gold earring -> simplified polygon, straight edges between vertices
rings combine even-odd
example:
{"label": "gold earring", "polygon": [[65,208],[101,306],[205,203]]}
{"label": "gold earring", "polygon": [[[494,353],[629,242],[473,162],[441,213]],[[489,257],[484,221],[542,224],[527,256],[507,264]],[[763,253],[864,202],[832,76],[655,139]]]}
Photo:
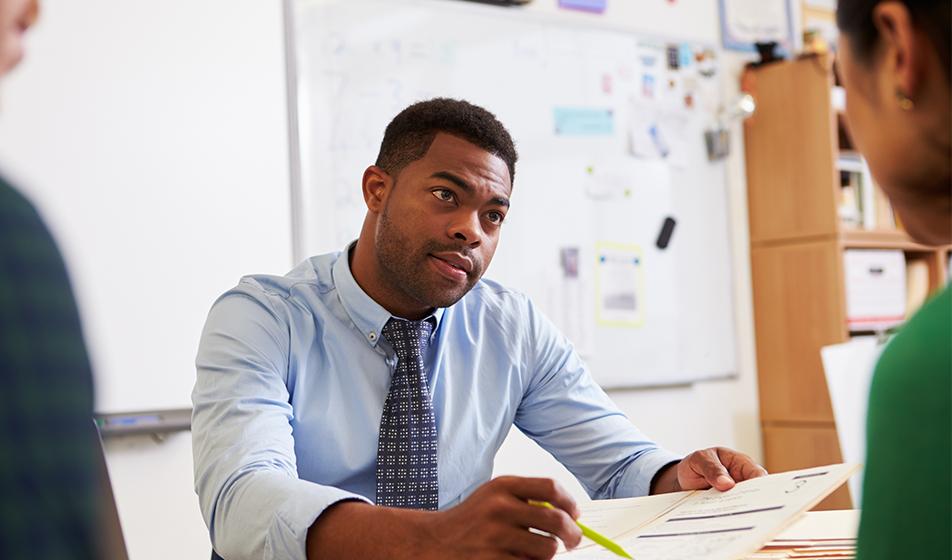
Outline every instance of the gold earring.
{"label": "gold earring", "polygon": [[905,111],[910,111],[915,108],[915,104],[911,98],[902,92],[897,89],[896,93],[896,97],[898,102],[901,109]]}

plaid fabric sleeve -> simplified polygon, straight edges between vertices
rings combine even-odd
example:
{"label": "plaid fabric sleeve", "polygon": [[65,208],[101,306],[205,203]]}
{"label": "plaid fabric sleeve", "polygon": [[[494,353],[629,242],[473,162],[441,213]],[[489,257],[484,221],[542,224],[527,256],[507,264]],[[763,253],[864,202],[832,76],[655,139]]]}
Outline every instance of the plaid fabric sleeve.
{"label": "plaid fabric sleeve", "polygon": [[90,433],[93,397],[91,372],[77,311],[64,263],[53,239],[32,205],[0,178],[0,557],[6,560],[33,559],[85,559],[94,557],[95,490],[95,456]]}

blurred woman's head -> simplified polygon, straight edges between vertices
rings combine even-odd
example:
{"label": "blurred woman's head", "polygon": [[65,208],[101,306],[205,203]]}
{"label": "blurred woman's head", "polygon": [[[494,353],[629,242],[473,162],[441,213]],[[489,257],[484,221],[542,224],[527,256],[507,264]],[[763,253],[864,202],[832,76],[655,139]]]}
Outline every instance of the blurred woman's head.
{"label": "blurred woman's head", "polygon": [[35,22],[38,12],[38,0],[0,0],[0,76],[6,73],[20,61],[23,55],[23,36],[28,28]]}
{"label": "blurred woman's head", "polygon": [[837,23],[841,31],[838,64],[847,99],[847,119],[854,143],[866,157],[873,174],[889,197],[905,228],[915,238],[928,243],[949,243],[952,239],[952,101],[952,67],[950,39],[950,0],[838,0]]}

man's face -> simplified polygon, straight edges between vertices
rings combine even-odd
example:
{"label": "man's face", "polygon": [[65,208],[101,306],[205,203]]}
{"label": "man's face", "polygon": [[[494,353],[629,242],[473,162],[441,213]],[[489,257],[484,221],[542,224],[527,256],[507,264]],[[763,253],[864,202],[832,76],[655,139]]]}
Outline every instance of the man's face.
{"label": "man's face", "polygon": [[0,0],[0,75],[4,74],[13,68],[21,59],[23,55],[23,36],[25,32],[35,21],[38,14],[38,0]]}
{"label": "man's face", "polygon": [[388,184],[382,211],[376,226],[375,241],[380,275],[393,293],[400,294],[409,308],[448,307],[456,302],[472,288],[490,264],[498,243],[501,225],[509,208],[511,181],[507,166],[503,160],[464,140],[448,134],[438,133],[424,157],[409,164]]}

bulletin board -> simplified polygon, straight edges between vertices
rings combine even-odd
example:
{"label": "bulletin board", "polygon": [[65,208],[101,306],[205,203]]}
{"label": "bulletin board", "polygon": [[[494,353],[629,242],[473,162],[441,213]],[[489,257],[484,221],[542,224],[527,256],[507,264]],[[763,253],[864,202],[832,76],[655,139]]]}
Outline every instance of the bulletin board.
{"label": "bulletin board", "polygon": [[[357,237],[365,211],[360,186],[362,173],[375,159],[386,124],[409,103],[438,96],[467,99],[492,111],[510,129],[520,154],[512,200],[496,255],[485,276],[527,294],[575,345],[590,366],[595,379],[605,388],[669,385],[732,375],[737,371],[725,170],[722,162],[708,161],[702,132],[716,123],[721,89],[717,47],[672,37],[650,37],[566,16],[448,0],[287,0],[294,226],[297,258],[340,249]],[[670,235],[659,243],[666,219]]]}

